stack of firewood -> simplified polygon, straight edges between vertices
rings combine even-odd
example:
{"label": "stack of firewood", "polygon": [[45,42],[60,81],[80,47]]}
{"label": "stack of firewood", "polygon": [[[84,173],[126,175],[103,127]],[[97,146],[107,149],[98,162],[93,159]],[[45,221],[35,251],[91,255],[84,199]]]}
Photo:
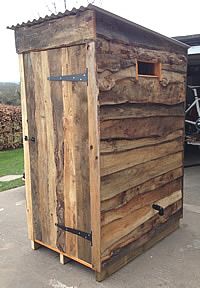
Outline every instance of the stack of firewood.
{"label": "stack of firewood", "polygon": [[0,150],[17,148],[22,146],[22,125],[21,108],[18,106],[13,106],[0,104]]}

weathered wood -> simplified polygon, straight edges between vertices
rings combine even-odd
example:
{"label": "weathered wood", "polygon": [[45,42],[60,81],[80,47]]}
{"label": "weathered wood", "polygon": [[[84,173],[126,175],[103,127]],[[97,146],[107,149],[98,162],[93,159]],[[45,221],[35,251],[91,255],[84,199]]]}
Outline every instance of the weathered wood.
{"label": "weathered wood", "polygon": [[[41,240],[42,238],[41,222],[39,213],[40,209],[40,198],[38,188],[38,180],[39,176],[38,172],[38,146],[33,143],[29,141],[25,144],[25,148],[28,146],[27,154],[29,151],[29,155],[30,167],[30,176],[31,180],[28,185],[29,185],[31,181],[31,187],[30,196],[32,200],[33,227],[34,236],[32,240],[36,239]],[[25,79],[26,99],[27,115],[25,127],[27,127],[26,133],[28,137],[36,137],[38,129],[36,125],[35,117],[36,107],[35,91],[34,72],[34,68],[33,70],[31,55],[29,54],[23,54],[24,62],[24,71]],[[27,177],[29,177],[29,168],[25,166],[25,175],[27,172]],[[30,212],[31,214],[31,209]]]}
{"label": "weathered wood", "polygon": [[164,209],[164,214],[161,218],[159,214],[155,215],[148,220],[144,223],[139,226],[131,232],[118,240],[109,247],[104,251],[103,251],[101,255],[102,257],[102,262],[106,261],[107,260],[113,256],[111,255],[113,255],[122,248],[134,241],[139,240],[144,235],[149,232],[153,229],[158,225],[165,223],[170,217],[178,212],[181,218],[182,216],[182,205],[181,200],[178,200],[178,201],[169,206]]}
{"label": "weathered wood", "polygon": [[[64,148],[63,150],[64,143],[63,122],[61,120],[63,116],[63,107],[62,86],[62,82],[49,82],[51,88],[50,93],[50,98],[52,102],[52,115],[53,121],[51,129],[53,133],[52,138],[53,136],[54,142],[54,153],[56,170],[55,183],[56,203],[57,203],[56,207],[57,223],[62,225],[65,213],[63,188],[64,186]],[[48,75],[60,75],[62,72],[62,54],[60,48],[55,50],[48,50],[49,71]],[[60,229],[57,229],[57,233],[56,246],[60,251],[65,251],[65,232]]]}
{"label": "weathered wood", "polygon": [[116,195],[116,196],[101,202],[101,208],[102,214],[104,211],[108,211],[112,209],[116,209],[127,203],[129,201],[138,195],[160,189],[164,186],[171,183],[173,187],[174,180],[176,184],[176,182],[182,181],[182,179],[183,173],[182,168],[178,168],[174,170],[173,170],[161,175],[149,180],[145,182],[120,193]]}
{"label": "weathered wood", "polygon": [[114,209],[111,209],[101,213],[101,225],[103,226],[116,220],[122,218],[126,215],[143,207],[160,200],[168,196],[173,193],[173,192],[178,191],[182,188],[181,180],[183,179],[179,178],[179,179],[170,182],[165,185],[154,190],[146,191],[132,198],[119,207],[114,207]]}
{"label": "weathered wood", "polygon": [[106,71],[98,75],[98,82],[99,90],[102,91],[108,91],[112,89],[116,84],[116,82],[118,82],[121,80],[126,79],[130,79],[134,81],[136,78],[136,68],[137,67],[133,66],[128,67],[128,68],[120,70],[114,73],[112,73],[108,71]]}
{"label": "weathered wood", "polygon": [[181,168],[183,164],[182,159],[182,153],[178,151],[178,153],[167,156],[138,165],[118,172],[105,176],[101,178],[101,200],[103,201],[111,198],[122,192],[123,192],[131,188],[141,184],[149,180],[159,176],[177,168]]}
{"label": "weathered wood", "polygon": [[125,79],[119,83],[117,82],[111,90],[107,91],[100,91],[99,96],[100,105],[120,104],[125,103],[157,103],[169,105],[173,105],[184,102],[185,98],[184,89],[185,84],[181,82],[174,85],[174,83],[171,83],[164,79],[160,82],[157,78],[153,78],[139,77],[138,81],[135,80]]}
{"label": "weathered wood", "polygon": [[171,41],[166,37],[155,33],[150,32],[149,30],[136,24],[130,22],[124,19],[123,20],[116,17],[110,17],[110,15],[105,15],[108,13],[103,13],[99,10],[96,14],[96,22],[97,36],[114,41],[123,42],[127,44],[132,44],[136,45],[137,42],[139,46],[143,46],[150,47],[156,50],[177,51],[184,53],[187,48],[179,46],[173,40]]}
{"label": "weathered wood", "polygon": [[42,246],[40,244],[32,240],[31,241],[31,249],[33,250],[37,250]]}
{"label": "weathered wood", "polygon": [[176,117],[165,116],[163,117],[155,117],[141,118],[143,119],[137,118],[133,120],[129,118],[125,119],[109,120],[101,122],[100,129],[100,135],[102,140],[107,139],[134,139],[150,137],[162,137],[167,135],[179,129],[183,129],[184,125],[183,118],[178,116]]}
{"label": "weathered wood", "polygon": [[123,152],[109,154],[101,155],[101,176],[104,176],[125,169],[159,158],[178,152],[183,151],[182,143],[184,138],[180,137],[175,140],[152,146],[144,147],[131,150]]}
{"label": "weathered wood", "polygon": [[[34,136],[36,139],[35,143],[30,141],[29,145],[33,151],[31,153],[32,192],[34,200],[34,205],[35,224],[37,234],[34,239],[41,241],[47,245],[65,252],[69,255],[83,260],[91,264],[91,247],[89,242],[75,235],[68,233],[56,228],[55,223],[57,223],[85,231],[91,232],[90,217],[89,171],[89,165],[88,150],[89,146],[88,139],[88,114],[87,87],[86,83],[70,83],[52,82],[46,79],[50,75],[60,75],[63,73],[80,73],[81,68],[83,73],[86,69],[86,45],[39,52],[32,52],[26,55],[26,70],[32,86],[27,82],[28,99],[29,103],[28,120],[30,121],[29,134],[30,137]],[[64,113],[63,110],[63,101],[64,103]],[[85,129],[81,128],[83,124]]]}
{"label": "weathered wood", "polygon": [[79,14],[66,17],[41,23],[41,24],[30,26],[32,27],[23,27],[16,29],[15,34],[15,40],[17,53],[22,53],[22,52],[43,50],[52,48],[56,48],[66,46],[87,42],[96,37],[94,26],[94,16],[93,11],[87,10]]}
{"label": "weathered wood", "polygon": [[[65,161],[64,165],[65,169],[65,183],[64,187],[65,209],[65,225],[77,229],[87,232],[91,232],[90,196],[89,179],[89,157],[88,152],[89,146],[88,123],[88,112],[87,85],[83,82],[67,83],[63,83],[64,103],[64,130],[65,138],[64,142],[65,150]],[[67,55],[63,54],[63,74],[73,74],[84,73],[86,70],[86,45],[80,45],[67,48]],[[66,252],[70,255],[77,257],[91,264],[91,246],[89,241],[70,233],[66,233]]]}
{"label": "weathered wood", "polygon": [[150,248],[156,243],[170,234],[177,229],[178,229],[179,225],[179,219],[182,211],[178,211],[176,214],[171,216],[167,222],[163,224],[163,223],[153,229],[148,233],[144,234],[142,238],[135,241],[123,248],[116,254],[114,254],[112,258],[108,261],[103,264],[101,273],[96,272],[96,279],[97,281],[101,281],[115,272],[124,266],[129,262],[141,254],[145,251]]}
{"label": "weathered wood", "polygon": [[27,112],[28,108],[27,106],[25,77],[24,64],[23,54],[20,54],[19,57],[20,78],[21,90],[21,101],[22,117],[23,137],[24,159],[24,167],[26,175],[26,183],[25,181],[26,190],[25,188],[26,194],[26,210],[28,229],[28,235],[29,239],[34,240],[34,236],[36,232],[37,231],[34,231],[35,226],[34,228],[33,203],[32,195],[31,172],[30,156],[29,146],[28,142],[24,140],[25,135],[28,135],[28,120],[27,122],[28,117]]}
{"label": "weathered wood", "polygon": [[138,139],[131,140],[123,139],[117,139],[115,140],[111,139],[105,140],[101,140],[100,145],[100,151],[101,155],[105,154],[109,154],[114,152],[116,153],[131,150],[135,148],[146,147],[153,145],[155,145],[173,140],[182,136],[183,138],[183,130],[177,130],[165,136],[159,137],[150,137]]}
{"label": "weathered wood", "polygon": [[64,265],[69,262],[71,261],[71,259],[67,257],[63,254],[60,253],[60,262],[63,266]]}
{"label": "weathered wood", "polygon": [[[152,205],[148,205],[134,211],[127,211],[123,217],[121,219],[120,217],[112,222],[109,223],[102,227],[101,231],[102,239],[101,251],[103,251],[109,247],[114,243],[124,236],[128,234],[139,226],[146,222],[156,214],[158,214],[158,211],[154,210],[151,206]],[[183,191],[179,190],[164,198],[158,201],[156,201],[156,204],[158,204],[165,209],[165,208],[182,199],[182,192]]]}
{"label": "weathered wood", "polygon": [[[93,269],[92,265],[89,263],[85,262],[85,261],[78,258],[71,256],[73,255],[68,255],[67,253],[63,252],[62,254],[66,257],[70,259],[71,260],[73,260],[91,269]],[[42,242],[43,241],[36,240],[35,242],[41,245],[58,253],[61,254],[59,249],[53,247],[47,244]]]}
{"label": "weathered wood", "polygon": [[154,116],[158,117],[167,116],[180,116],[184,117],[184,107],[183,103],[175,105],[168,107],[170,106],[160,104],[154,105],[156,104],[130,104],[108,105],[102,105],[100,108],[100,120],[102,121],[114,119],[137,118],[154,117]]}
{"label": "weathered wood", "polygon": [[99,130],[98,113],[98,104],[97,100],[98,96],[98,92],[96,76],[95,51],[95,44],[96,43],[92,42],[87,45],[86,61],[89,73],[88,76],[89,79],[87,93],[88,91],[88,118],[89,140],[89,160],[90,166],[89,170],[90,180],[90,187],[91,209],[91,216],[92,240],[93,244],[92,249],[92,264],[96,271],[101,272],[101,256],[100,251],[101,247],[101,243],[100,226],[101,226],[100,219],[100,154],[99,150],[100,142]]}
{"label": "weathered wood", "polygon": [[135,43],[131,45],[124,44],[116,41],[111,41],[97,37],[97,43],[96,47],[97,55],[96,59],[97,63],[97,71],[100,72],[107,70],[112,72],[116,72],[122,69],[126,68],[135,64],[137,59],[144,62],[148,61],[149,62],[161,62],[163,70],[176,72],[184,74],[186,73],[187,66],[186,65],[187,60],[185,55],[179,53],[175,53],[171,51],[169,53],[166,49],[158,51],[154,49],[150,49],[150,47],[145,48]]}
{"label": "weathered wood", "polygon": [[[39,193],[39,202],[40,216],[42,239],[45,242],[50,245],[55,246],[56,238],[57,236],[55,224],[57,222],[57,218],[55,208],[55,194],[56,170],[54,154],[54,135],[52,129],[53,124],[52,113],[52,105],[50,97],[50,85],[46,77],[49,73],[47,52],[44,51],[40,53],[30,53],[32,67],[33,67],[34,82],[35,95],[34,93],[35,101],[35,112],[34,119],[37,129],[37,133],[35,134],[36,142],[30,145],[37,146],[38,152],[37,157],[34,159],[37,163],[37,171],[38,175],[36,187]],[[37,238],[35,239],[39,240],[41,239]]]}

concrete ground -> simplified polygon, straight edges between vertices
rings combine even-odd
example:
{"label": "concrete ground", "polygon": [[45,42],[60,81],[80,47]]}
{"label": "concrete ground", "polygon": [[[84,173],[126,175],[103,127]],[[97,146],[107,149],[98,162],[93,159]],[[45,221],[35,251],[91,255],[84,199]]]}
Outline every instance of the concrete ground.
{"label": "concrete ground", "polygon": [[[27,238],[27,231],[25,215],[25,211],[24,188],[23,187],[0,193],[0,288],[71,288],[79,287],[83,288],[90,287],[103,287],[107,288],[111,287],[158,288],[200,288],[200,167],[192,167],[185,169],[185,177],[184,218],[181,222],[180,229],[160,242],[151,249],[133,261],[125,267],[101,283],[97,283],[93,272],[79,264],[71,262],[63,266],[59,262],[58,254],[45,248],[42,248],[36,251],[32,251],[30,247],[30,242]],[[196,154],[188,158],[186,156],[186,162],[191,164],[191,158],[200,163],[200,158]]]}

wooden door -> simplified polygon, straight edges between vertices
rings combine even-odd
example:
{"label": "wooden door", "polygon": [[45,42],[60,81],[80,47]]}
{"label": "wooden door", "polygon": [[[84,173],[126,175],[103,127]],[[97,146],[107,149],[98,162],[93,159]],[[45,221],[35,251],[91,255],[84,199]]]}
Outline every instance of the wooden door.
{"label": "wooden door", "polygon": [[[27,53],[22,56],[24,79],[24,86],[23,109],[24,136],[28,136],[28,141],[24,141],[25,155],[25,162],[27,181],[27,207],[29,227],[29,237],[33,240],[38,240],[51,247],[62,251],[71,257],[91,263],[91,245],[90,241],[56,227],[54,223],[91,233],[91,205],[90,197],[91,193],[90,182],[95,169],[89,170],[89,164],[95,156],[95,140],[89,134],[89,130],[95,132],[95,124],[89,129],[88,119],[92,112],[92,108],[88,103],[88,98],[92,92],[91,85],[85,82],[51,81],[46,78],[52,76],[77,74],[86,72],[86,54],[89,46],[83,45],[44,51]],[[97,211],[94,203],[92,210]],[[94,141],[89,143],[89,138]],[[94,72],[88,70],[89,74]],[[92,63],[87,64],[92,67]]]}

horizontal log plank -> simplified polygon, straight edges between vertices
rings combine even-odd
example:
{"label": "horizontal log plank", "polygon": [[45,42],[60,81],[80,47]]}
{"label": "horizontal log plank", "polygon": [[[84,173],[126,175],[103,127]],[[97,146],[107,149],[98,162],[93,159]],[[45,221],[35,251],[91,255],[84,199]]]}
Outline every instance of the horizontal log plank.
{"label": "horizontal log plank", "polygon": [[107,105],[127,103],[157,103],[169,105],[174,105],[185,101],[185,83],[181,81],[181,82],[174,83],[174,82],[170,83],[168,80],[164,79],[160,82],[158,78],[147,77],[149,78],[143,77],[139,77],[138,81],[131,79],[124,79],[120,81],[116,81],[114,86],[110,86],[111,90],[105,91],[100,91],[99,95],[99,99],[100,105]]}
{"label": "horizontal log plank", "polygon": [[174,154],[170,155],[154,160],[123,170],[103,177],[101,177],[101,201],[103,201],[111,198],[122,192],[123,192],[131,188],[139,185],[149,180],[166,173],[177,168],[182,167],[183,163],[183,158],[182,151]]}
{"label": "horizontal log plank", "polygon": [[101,257],[102,262],[112,257],[112,255],[116,254],[118,250],[126,246],[130,243],[136,241],[141,238],[147,233],[153,230],[153,229],[161,224],[164,224],[167,220],[173,216],[171,215],[177,214],[178,211],[180,216],[181,216],[182,208],[182,200],[178,200],[178,201],[174,203],[166,208],[163,216],[161,217],[157,214],[135,229],[127,235],[124,236],[114,243],[104,251],[102,252]]}
{"label": "horizontal log plank", "polygon": [[[35,51],[48,49],[55,48],[77,44],[84,43],[96,38],[95,32],[93,11],[88,10],[76,15],[72,15],[67,17],[63,17],[59,19],[44,22],[40,24],[29,27],[22,27],[15,30],[16,47],[17,53],[21,53],[27,51]],[[81,74],[86,71],[80,71]]]}
{"label": "horizontal log plank", "polygon": [[179,129],[184,129],[184,121],[183,117],[175,116],[170,117],[164,116],[166,117],[153,117],[143,118],[125,119],[109,120],[101,122],[100,127],[100,136],[101,140],[104,139],[136,139],[150,137],[156,137],[165,136]]}
{"label": "horizontal log plank", "polygon": [[[138,75],[136,79],[137,72],[136,71],[136,67],[135,65],[124,69],[122,69],[116,72],[110,72],[109,70],[105,70],[104,72],[98,74],[98,84],[100,91],[108,91],[110,90],[118,83],[125,80],[125,79],[129,79],[136,84],[136,89],[138,85],[137,81],[146,83],[144,82],[148,79],[153,79],[151,78],[153,77],[149,76],[139,75]],[[169,85],[176,84],[185,83],[186,78],[185,74],[161,69],[160,78],[156,78],[157,90],[159,89],[159,85],[165,87]]]}
{"label": "horizontal log plank", "polygon": [[138,195],[144,193],[153,191],[157,189],[161,188],[167,184],[174,181],[182,181],[183,170],[182,168],[178,168],[174,170],[173,170],[149,180],[139,185],[122,192],[111,198],[104,201],[101,201],[101,211],[109,211],[109,210],[118,208],[122,206]]}
{"label": "horizontal log plank", "polygon": [[[124,236],[128,234],[135,229],[147,221],[159,212],[155,210],[149,205],[135,211],[131,212],[127,215],[112,222],[102,227],[101,232],[102,237],[101,240],[101,249],[102,253],[104,251],[114,243]],[[159,205],[165,209],[165,208],[182,199],[182,191],[180,190],[175,192],[169,196],[162,199],[156,202]]]}
{"label": "horizontal log plank", "polygon": [[182,210],[178,210],[175,214],[170,217],[166,222],[156,226],[137,240],[122,248],[115,252],[112,257],[103,263],[102,262],[102,266],[101,273],[96,273],[96,277],[97,281],[101,281],[121,268],[126,265],[126,264],[151,247],[156,243],[174,231],[179,227],[179,220],[182,214]]}
{"label": "horizontal log plank", "polygon": [[98,38],[97,40],[96,51],[97,71],[102,72],[106,70],[109,70],[114,72],[127,67],[131,64],[135,63],[135,60],[138,59],[141,61],[158,62],[162,63],[162,69],[182,73],[186,73],[187,66],[186,64],[187,60],[185,55],[172,52],[167,52],[166,50],[162,50],[158,51],[140,46],[136,45],[125,45],[122,43],[117,43],[113,41],[108,41],[102,38],[102,39]]}
{"label": "horizontal log plank", "polygon": [[178,179],[168,183],[167,184],[152,191],[148,191],[144,193],[138,195],[134,197],[124,204],[124,205],[117,208],[114,208],[108,211],[102,212],[101,217],[101,225],[103,226],[116,220],[124,217],[128,214],[141,208],[147,205],[151,205],[151,203],[155,203],[163,198],[167,197],[168,196],[176,191],[179,191],[182,187],[182,179],[180,178]]}
{"label": "horizontal log plank", "polygon": [[183,139],[184,138],[180,137],[175,140],[156,145],[145,147],[135,149],[123,152],[101,155],[100,160],[101,176],[105,176],[130,167],[133,167],[140,164],[159,158],[178,152],[183,151]]}
{"label": "horizontal log plank", "polygon": [[124,69],[122,69],[114,73],[112,73],[108,70],[107,70],[100,74],[98,74],[98,86],[101,91],[108,91],[112,89],[116,84],[118,82],[125,79],[130,79],[134,81],[136,80],[136,67],[135,65]]}
{"label": "horizontal log plank", "polygon": [[124,139],[126,140],[121,139],[111,140],[101,140],[100,145],[100,151],[101,155],[106,154],[113,153],[113,152],[117,153],[119,152],[131,150],[135,148],[144,147],[148,146],[155,145],[173,140],[179,137],[183,137],[183,130],[178,130],[171,133],[166,136],[144,138],[131,140]]}
{"label": "horizontal log plank", "polygon": [[181,104],[174,105],[169,107],[168,105],[157,104],[130,104],[108,105],[104,105],[100,107],[100,120],[102,121],[115,119],[140,118],[151,117],[155,116],[159,117],[164,116],[180,116],[184,117],[184,107],[183,103],[179,103]]}

